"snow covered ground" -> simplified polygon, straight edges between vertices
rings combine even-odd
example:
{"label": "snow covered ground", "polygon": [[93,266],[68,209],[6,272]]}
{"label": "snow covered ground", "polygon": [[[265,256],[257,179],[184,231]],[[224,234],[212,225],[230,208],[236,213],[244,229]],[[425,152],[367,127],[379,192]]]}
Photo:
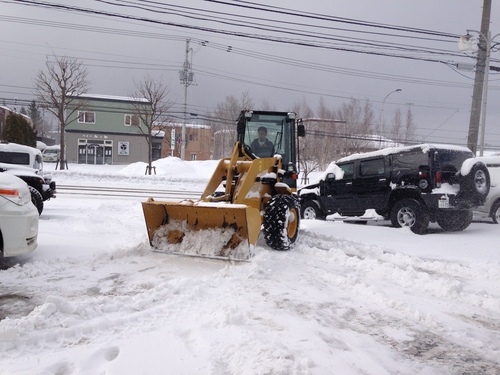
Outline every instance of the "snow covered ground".
{"label": "snow covered ground", "polygon": [[[303,221],[298,245],[289,252],[272,251],[260,240],[252,261],[237,263],[176,256],[150,252],[139,198],[85,197],[60,193],[56,199],[46,202],[39,229],[39,246],[31,256],[2,261],[0,275],[0,374],[76,375],[81,374],[428,374],[500,374],[500,227],[488,221],[475,222],[462,233],[444,233],[434,226],[427,235],[419,236],[406,229],[394,229],[383,221],[360,225],[329,221]],[[157,188],[162,185],[171,185],[191,190],[202,189],[215,164],[211,162],[182,162],[173,158],[157,162],[157,176],[143,176],[145,165],[103,166],[70,165],[68,171],[53,171],[53,178],[60,184]],[[54,166],[46,163],[46,171]]]}

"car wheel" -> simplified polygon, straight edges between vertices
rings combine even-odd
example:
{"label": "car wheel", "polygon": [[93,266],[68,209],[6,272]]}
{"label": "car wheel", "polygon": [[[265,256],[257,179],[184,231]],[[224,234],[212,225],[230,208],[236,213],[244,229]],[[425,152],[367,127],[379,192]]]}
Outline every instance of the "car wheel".
{"label": "car wheel", "polygon": [[307,201],[302,205],[301,206],[301,217],[306,220],[325,220],[326,217],[319,207],[318,203],[315,201],[310,200],[312,201]]}
{"label": "car wheel", "polygon": [[31,200],[35,207],[37,208],[39,215],[42,213],[44,205],[42,196],[39,191],[32,187],[33,186],[28,186],[29,190],[31,194]]}
{"label": "car wheel", "polygon": [[494,205],[492,209],[491,216],[493,220],[493,222],[497,224],[500,223],[500,201],[497,201]]}
{"label": "car wheel", "polygon": [[459,210],[455,211],[440,212],[436,220],[438,224],[443,230],[453,232],[462,231],[466,229],[471,223],[473,218],[473,214],[472,210]]}
{"label": "car wheel", "polygon": [[420,234],[425,233],[429,223],[430,219],[428,211],[424,206],[414,199],[403,199],[397,202],[396,202],[391,211],[391,221],[394,227],[402,227],[406,226],[410,228],[413,233]]}
{"label": "car wheel", "polygon": [[272,197],[265,210],[263,222],[263,233],[266,244],[275,250],[289,250],[291,245],[295,242],[298,236],[300,217],[300,208],[293,197],[285,195],[276,195]]}
{"label": "car wheel", "polygon": [[467,176],[463,176],[461,183],[461,191],[470,196],[472,201],[476,204],[482,204],[484,200],[488,194],[490,189],[490,177],[488,169],[482,162],[476,162]]}

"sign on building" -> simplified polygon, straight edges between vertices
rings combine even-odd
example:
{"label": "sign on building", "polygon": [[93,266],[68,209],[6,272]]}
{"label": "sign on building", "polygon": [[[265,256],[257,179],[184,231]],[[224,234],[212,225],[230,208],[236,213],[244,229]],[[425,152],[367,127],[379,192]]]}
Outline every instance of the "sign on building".
{"label": "sign on building", "polygon": [[123,155],[128,156],[129,154],[129,142],[119,141],[118,144],[118,155]]}

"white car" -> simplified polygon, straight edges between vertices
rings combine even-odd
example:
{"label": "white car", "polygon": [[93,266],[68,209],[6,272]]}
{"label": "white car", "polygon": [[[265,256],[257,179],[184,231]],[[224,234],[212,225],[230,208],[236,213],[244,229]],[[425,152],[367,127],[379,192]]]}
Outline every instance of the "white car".
{"label": "white car", "polygon": [[45,162],[58,162],[60,157],[60,150],[59,146],[48,146],[43,152],[42,154],[44,163]]}
{"label": "white car", "polygon": [[500,223],[500,155],[498,156],[490,156],[478,157],[477,159],[485,163],[488,168],[490,176],[490,190],[488,195],[485,201],[484,205],[480,206],[475,210],[475,214],[485,217],[483,216],[491,217],[494,223]]}
{"label": "white car", "polygon": [[31,199],[31,195],[27,185],[24,181],[17,177],[6,173],[0,173],[0,257],[9,257],[22,255],[32,252],[37,246],[37,242],[39,214]]}

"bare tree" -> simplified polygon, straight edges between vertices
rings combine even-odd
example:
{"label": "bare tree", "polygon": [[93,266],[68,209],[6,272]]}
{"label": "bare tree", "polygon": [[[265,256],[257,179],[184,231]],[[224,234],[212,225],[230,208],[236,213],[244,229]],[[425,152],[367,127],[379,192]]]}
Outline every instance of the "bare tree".
{"label": "bare tree", "polygon": [[267,98],[266,98],[261,101],[260,110],[265,111],[274,111],[276,110],[274,105],[271,105],[271,104]]}
{"label": "bare tree", "polygon": [[77,97],[89,91],[90,83],[87,78],[88,74],[87,70],[83,65],[83,63],[74,58],[66,56],[59,57],[53,56],[54,60],[47,58],[45,70],[40,70],[37,74],[34,80],[34,88],[37,96],[42,107],[57,117],[60,125],[60,169],[64,170],[66,165],[65,132],[67,126],[79,117],[75,115],[73,120],[69,120],[75,113],[84,106],[85,102]]}
{"label": "bare tree", "polygon": [[400,108],[397,108],[394,115],[392,122],[391,132],[391,136],[395,142],[403,142],[404,138],[404,132],[402,114]]}
{"label": "bare tree", "polygon": [[363,106],[359,100],[352,98],[349,103],[344,103],[338,111],[337,110],[336,117],[340,121],[337,131],[341,140],[341,149],[344,155],[365,151],[365,149],[369,149],[372,142],[372,126],[375,116],[371,104],[367,99]]}
{"label": "bare tree", "polygon": [[230,155],[236,139],[236,121],[241,111],[246,109],[250,110],[254,107],[253,101],[248,92],[248,91],[242,93],[239,99],[233,95],[227,96],[224,102],[218,104],[215,111],[211,117],[215,119],[210,122],[211,129],[214,140],[214,148],[212,152],[214,159],[219,159]]}
{"label": "bare tree", "polygon": [[404,143],[406,144],[412,141],[416,141],[416,125],[413,119],[413,113],[412,113],[410,105],[409,104],[406,119],[405,130],[405,134]]}
{"label": "bare tree", "polygon": [[307,136],[298,140],[298,162],[299,170],[302,176],[302,183],[309,183],[309,174],[315,170],[320,169],[320,160],[318,157],[318,150],[317,143],[320,139],[319,137],[315,137],[314,135],[316,128],[316,123],[314,120],[314,115],[313,111],[304,100],[303,101],[294,105],[292,111],[296,113],[298,118],[302,119],[306,128],[306,132]]}
{"label": "bare tree", "polygon": [[140,82],[135,84],[136,92],[132,96],[134,99],[132,106],[133,115],[137,118],[131,120],[131,125],[137,127],[146,140],[148,147],[148,166],[147,168],[148,174],[151,174],[152,168],[152,156],[154,132],[162,130],[162,123],[166,121],[167,111],[172,107],[172,102],[166,99],[170,92],[167,86],[161,81],[157,82],[152,78],[148,76]]}

